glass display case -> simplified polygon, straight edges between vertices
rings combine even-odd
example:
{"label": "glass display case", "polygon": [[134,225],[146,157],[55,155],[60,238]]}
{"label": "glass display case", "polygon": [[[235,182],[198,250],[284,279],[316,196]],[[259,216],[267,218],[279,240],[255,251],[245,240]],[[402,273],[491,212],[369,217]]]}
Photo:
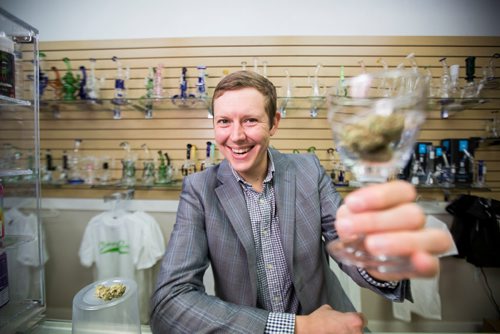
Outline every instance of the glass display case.
{"label": "glass display case", "polygon": [[40,213],[41,194],[39,166],[40,139],[39,134],[38,30],[0,8],[0,172],[0,216],[1,220],[0,255],[0,332],[4,334],[23,332],[30,329],[42,319],[45,310],[44,267],[46,256],[43,250],[43,240]]}

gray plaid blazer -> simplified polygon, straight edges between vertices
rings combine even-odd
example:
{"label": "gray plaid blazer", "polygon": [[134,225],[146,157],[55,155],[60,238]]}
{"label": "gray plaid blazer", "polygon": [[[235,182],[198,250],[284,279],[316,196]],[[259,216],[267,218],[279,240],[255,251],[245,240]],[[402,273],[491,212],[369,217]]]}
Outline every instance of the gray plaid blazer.
{"label": "gray plaid blazer", "polygon": [[[229,163],[225,160],[218,165],[184,178],[176,220],[159,273],[156,289],[152,297],[151,329],[155,333],[263,333],[269,312],[257,307],[257,287],[256,256],[251,226],[242,189],[232,173]],[[270,148],[276,171],[273,176],[283,247],[297,297],[300,303],[300,314],[309,314],[323,304],[328,304],[338,311],[355,311],[353,306],[344,292],[337,278],[329,268],[328,259],[324,244],[336,237],[334,224],[336,211],[342,201],[317,158],[311,154],[283,154]],[[407,290],[404,283],[394,290],[382,291],[366,282],[355,268],[338,264],[358,284],[380,293],[393,300],[402,300]],[[215,296],[206,295],[203,283],[203,276],[210,263],[212,267],[215,284]]]}

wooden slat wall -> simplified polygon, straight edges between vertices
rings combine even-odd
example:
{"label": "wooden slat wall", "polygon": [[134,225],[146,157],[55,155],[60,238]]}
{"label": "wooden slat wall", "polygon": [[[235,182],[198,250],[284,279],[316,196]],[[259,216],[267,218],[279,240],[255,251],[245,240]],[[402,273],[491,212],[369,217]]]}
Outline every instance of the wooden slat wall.
{"label": "wooden slat wall", "polygon": [[[459,64],[461,84],[465,81],[465,56],[476,56],[476,76],[481,76],[481,69],[495,52],[500,52],[500,37],[326,37],[252,37],[159,39],[92,41],[42,42],[39,48],[47,54],[43,69],[54,79],[50,67],[55,66],[64,74],[63,56],[70,58],[74,74],[79,73],[78,66],[83,65],[89,68],[89,58],[96,58],[97,76],[106,78],[102,97],[112,98],[116,69],[111,56],[119,57],[123,65],[130,67],[130,80],[126,83],[128,97],[137,98],[145,94],[144,80],[150,66],[165,65],[163,72],[165,93],[170,96],[179,92],[179,78],[182,66],[188,67],[189,87],[194,93],[197,74],[196,65],[207,65],[209,95],[225,71],[231,72],[241,69],[243,60],[247,63],[247,69],[253,69],[254,58],[258,59],[261,72],[263,62],[267,62],[268,77],[277,87],[280,94],[285,83],[285,70],[288,69],[295,87],[294,96],[306,97],[311,94],[310,79],[318,63],[322,64],[319,82],[327,88],[338,82],[341,64],[345,66],[345,76],[352,76],[361,72],[359,61],[365,62],[367,72],[381,68],[377,61],[381,56],[392,68],[401,63],[410,66],[406,56],[413,52],[420,67],[428,67],[432,73],[434,86],[438,86],[441,73],[440,58],[447,57],[448,64]],[[121,120],[113,120],[111,111],[74,109],[61,107],[60,118],[55,118],[50,110],[41,108],[41,151],[51,148],[56,165],[61,165],[62,150],[71,151],[75,137],[83,139],[82,152],[89,155],[108,156],[119,160],[124,155],[119,143],[126,139],[142,158],[140,146],[146,142],[152,152],[162,149],[168,152],[176,166],[180,167],[185,156],[186,143],[197,145],[199,161],[203,160],[206,141],[213,139],[212,120],[208,118],[206,109],[166,108],[154,111],[154,119],[145,119],[142,112],[135,110],[124,110]],[[324,165],[328,166],[327,149],[333,145],[326,119],[326,109],[322,108],[318,118],[309,118],[308,100],[304,99],[289,110],[286,118],[282,120],[278,134],[272,139],[272,146],[289,153],[294,149],[304,152],[309,146],[315,146]],[[429,111],[427,121],[420,135],[420,140],[433,142],[436,146],[442,138],[484,137],[486,124],[500,107],[500,89],[485,90],[483,94],[488,103],[451,115],[449,119],[441,119],[439,108]],[[500,200],[500,145],[478,149],[475,158],[487,160],[487,184],[494,191],[485,195]],[[17,131],[15,119],[1,123],[2,137],[6,137],[10,131]],[[116,162],[114,176],[119,178],[121,166]]]}

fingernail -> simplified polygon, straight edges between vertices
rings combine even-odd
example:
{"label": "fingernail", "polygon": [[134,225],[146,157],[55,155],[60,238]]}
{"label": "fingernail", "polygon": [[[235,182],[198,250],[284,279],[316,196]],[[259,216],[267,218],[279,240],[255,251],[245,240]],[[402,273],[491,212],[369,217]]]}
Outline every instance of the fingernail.
{"label": "fingernail", "polygon": [[387,244],[387,240],[386,237],[374,236],[370,236],[365,240],[367,248],[371,251],[376,251],[385,250]]}
{"label": "fingernail", "polygon": [[341,232],[344,235],[348,235],[352,233],[352,224],[350,220],[346,219],[338,219],[336,222],[336,226],[337,230]]}
{"label": "fingernail", "polygon": [[352,195],[346,197],[344,202],[350,210],[356,211],[363,210],[365,206],[365,204],[363,200],[357,196],[356,195]]}

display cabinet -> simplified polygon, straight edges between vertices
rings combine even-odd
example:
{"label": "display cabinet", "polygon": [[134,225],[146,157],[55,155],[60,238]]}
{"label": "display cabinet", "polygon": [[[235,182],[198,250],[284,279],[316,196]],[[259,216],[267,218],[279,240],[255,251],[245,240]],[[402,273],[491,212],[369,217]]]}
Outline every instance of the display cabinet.
{"label": "display cabinet", "polygon": [[39,120],[38,81],[38,30],[0,8],[1,67],[0,104],[0,198],[2,225],[2,235],[0,239],[0,334],[26,332],[42,320],[45,309],[44,274],[44,264],[47,258],[44,249],[40,216],[41,190],[39,172]]}

